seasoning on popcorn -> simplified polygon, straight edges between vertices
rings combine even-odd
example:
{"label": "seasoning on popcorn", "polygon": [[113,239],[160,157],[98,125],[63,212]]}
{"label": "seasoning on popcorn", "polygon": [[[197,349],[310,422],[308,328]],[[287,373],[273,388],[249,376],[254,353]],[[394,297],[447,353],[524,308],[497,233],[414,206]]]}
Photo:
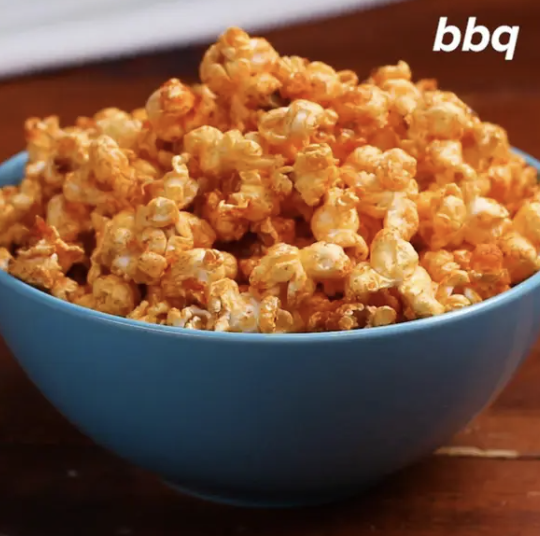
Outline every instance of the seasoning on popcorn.
{"label": "seasoning on popcorn", "polygon": [[0,188],[0,269],[62,300],[109,314],[177,329],[269,334],[367,329],[443,314],[492,298],[540,271],[540,193],[535,170],[511,150],[505,130],[482,120],[453,93],[439,90],[434,80],[415,81],[407,62],[377,68],[361,81],[356,73],[295,56],[282,56],[265,40],[231,27],[206,51],[200,66],[201,84],[190,85],[173,77],[152,92],[143,107],[129,112],[111,107],[78,119],[73,126],[62,127],[57,117],[29,118],[24,125],[29,160],[21,184]]}

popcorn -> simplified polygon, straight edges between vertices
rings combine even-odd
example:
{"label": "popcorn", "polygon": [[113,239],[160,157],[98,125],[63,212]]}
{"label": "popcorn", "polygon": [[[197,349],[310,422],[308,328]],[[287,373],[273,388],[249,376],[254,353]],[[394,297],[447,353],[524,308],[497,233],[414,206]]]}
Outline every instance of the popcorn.
{"label": "popcorn", "polygon": [[510,289],[510,275],[508,270],[505,266],[503,251],[496,244],[482,244],[476,246],[471,255],[471,268],[469,272],[472,290],[479,295],[483,300],[506,291]]}
{"label": "popcorn", "polygon": [[333,101],[333,107],[338,115],[338,124],[342,126],[355,129],[364,136],[367,136],[386,126],[389,120],[390,102],[390,96],[383,90],[373,84],[366,83],[359,85],[352,85],[346,88],[342,95]]}
{"label": "popcorn", "polygon": [[141,132],[142,131],[143,121],[135,116],[117,108],[106,108],[95,114],[93,118],[96,128],[99,133],[110,137],[123,149],[134,149]]}
{"label": "popcorn", "polygon": [[474,118],[471,110],[454,93],[438,91],[425,91],[423,97],[410,116],[409,133],[410,139],[420,147],[425,146],[430,139],[445,140],[456,140],[461,138],[474,127]]}
{"label": "popcorn", "polygon": [[474,168],[465,161],[461,142],[454,140],[433,140],[426,146],[426,157],[423,162],[422,169],[424,174],[428,174],[433,177],[436,184],[442,186],[452,183],[458,183],[464,180],[476,180],[477,174]]}
{"label": "popcorn", "polygon": [[9,265],[13,258],[10,252],[7,248],[1,247],[0,248],[0,270],[7,272],[9,268]]}
{"label": "popcorn", "polygon": [[73,203],[68,201],[63,194],[57,194],[48,201],[46,208],[46,221],[48,225],[55,228],[63,240],[69,241],[76,241],[81,234],[92,231],[91,216],[90,218],[91,211],[88,206],[80,203]]}
{"label": "popcorn", "polygon": [[149,202],[146,206],[140,206],[137,215],[138,223],[144,227],[163,228],[173,226],[178,222],[180,212],[176,204],[173,200],[163,197],[156,197]]}
{"label": "popcorn", "polygon": [[169,142],[180,140],[188,132],[196,128],[213,122],[216,108],[215,96],[208,87],[201,85],[190,87],[185,85],[177,79],[170,79],[151,95],[146,104],[146,113],[153,130],[159,139]]}
{"label": "popcorn", "polygon": [[76,169],[66,175],[63,185],[63,194],[68,201],[90,206],[110,213],[142,201],[142,182],[146,177],[140,177],[137,172],[137,168],[130,165],[130,153],[122,149],[118,145],[110,136],[100,135],[91,141],[88,147],[88,157],[86,162]]}
{"label": "popcorn", "polygon": [[311,220],[311,229],[316,240],[325,240],[347,249],[353,258],[358,261],[366,260],[368,254],[368,247],[364,238],[358,232],[360,225],[360,220],[357,209],[359,198],[350,190],[339,188],[332,188],[327,193],[323,204],[315,211]]}
{"label": "popcorn", "polygon": [[137,287],[133,283],[127,282],[114,275],[105,275],[97,278],[92,286],[92,308],[104,313],[120,316],[127,316],[135,307],[139,300]]}
{"label": "popcorn", "polygon": [[403,281],[411,276],[418,264],[419,260],[417,252],[409,242],[400,237],[397,231],[382,229],[375,237],[371,245],[370,263],[373,269],[386,278],[396,282]]}
{"label": "popcorn", "polygon": [[292,307],[299,304],[315,292],[315,281],[309,277],[301,261],[300,250],[294,246],[280,243],[270,247],[251,272],[249,279],[250,286],[259,294],[279,296],[283,293],[286,297],[286,303]]}
{"label": "popcorn", "polygon": [[439,283],[446,278],[451,276],[458,271],[462,270],[462,266],[455,258],[455,253],[442,249],[440,250],[429,250],[424,252],[421,257],[421,264],[428,272],[433,281]]}
{"label": "popcorn", "polygon": [[87,291],[86,286],[81,286],[74,280],[68,277],[58,277],[55,281],[50,290],[51,295],[62,300],[77,303],[78,299],[83,299]]}
{"label": "popcorn", "polygon": [[445,307],[436,298],[436,288],[427,271],[422,266],[417,266],[412,274],[401,282],[398,287],[399,292],[410,311],[407,316],[411,319],[420,318],[439,315],[445,312]]}
{"label": "popcorn", "polygon": [[249,292],[241,292],[237,283],[231,279],[226,278],[213,282],[208,289],[208,311],[214,314],[215,320],[214,331],[245,332],[261,332],[265,333],[288,332],[293,325],[292,314],[280,308],[280,302],[278,298],[269,296],[260,301]]}
{"label": "popcorn", "polygon": [[256,233],[261,243],[266,246],[270,246],[279,243],[294,244],[296,237],[296,221],[291,218],[284,218],[280,216],[275,216],[273,217],[268,217],[258,222],[253,223],[250,228],[251,232]]}
{"label": "popcorn", "polygon": [[522,235],[514,231],[509,231],[497,242],[504,256],[504,263],[510,275],[511,283],[514,284],[518,283],[529,277],[540,270],[540,257],[537,248],[526,238]]}
{"label": "popcorn", "polygon": [[540,201],[536,200],[532,200],[524,203],[515,216],[512,222],[514,230],[529,240],[536,246],[540,246]]}
{"label": "popcorn", "polygon": [[336,124],[338,117],[332,109],[325,109],[321,106],[313,102],[305,100],[295,100],[287,107],[281,107],[262,114],[259,119],[258,130],[263,139],[271,146],[275,147],[286,156],[293,156],[296,149],[300,149],[308,145],[310,140],[319,129],[330,129]]}
{"label": "popcorn", "polygon": [[327,64],[294,56],[281,56],[265,39],[253,37],[238,28],[230,28],[205,53],[200,68],[201,84],[190,85],[173,77],[152,92],[143,107],[130,112],[111,107],[77,119],[73,126],[61,126],[57,117],[29,118],[24,125],[29,161],[20,185],[0,187],[0,269],[62,300],[108,314],[177,329],[266,334],[367,329],[438,315],[473,305],[504,292],[540,270],[540,191],[535,170],[511,150],[505,129],[482,120],[453,93],[439,90],[434,80],[414,81],[409,65],[403,61],[373,70],[363,83],[353,71],[337,71]]}
{"label": "popcorn", "polygon": [[484,197],[477,197],[470,202],[467,208],[468,214],[467,221],[464,227],[464,240],[470,244],[474,245],[496,241],[505,231],[510,229],[512,225],[508,211],[503,205],[492,199]]}
{"label": "popcorn", "polygon": [[186,251],[168,251],[169,266],[161,280],[161,286],[165,298],[185,298],[192,299],[202,305],[206,304],[206,293],[209,285],[215,281],[225,278],[235,279],[237,275],[237,261],[231,254],[208,248],[196,248]]}
{"label": "popcorn", "polygon": [[464,226],[467,222],[467,210],[461,189],[454,182],[441,187],[423,191],[418,195],[416,206],[419,218],[418,227],[419,235],[432,250],[437,250],[452,244],[459,244],[463,239]]}
{"label": "popcorn", "polygon": [[0,246],[9,247],[21,245],[24,241],[28,234],[28,229],[32,224],[36,216],[43,212],[42,192],[42,188],[40,183],[29,178],[24,178],[19,187],[11,186],[6,186],[0,190]]}
{"label": "popcorn", "polygon": [[272,96],[280,87],[280,82],[276,76],[279,55],[265,39],[251,37],[245,32],[238,28],[230,28],[219,38],[218,42],[210,47],[204,55],[200,68],[200,75],[202,82],[208,86],[223,102],[223,106],[227,110],[232,127],[240,130],[253,129],[256,125],[257,112],[258,108],[267,106],[272,104]]}
{"label": "popcorn", "polygon": [[319,282],[338,280],[342,280],[350,272],[353,263],[341,246],[332,243],[324,242],[317,242],[299,250],[300,262],[308,277]]}
{"label": "popcorn", "polygon": [[168,323],[169,315],[173,309],[167,301],[163,301],[152,304],[149,300],[144,300],[139,303],[139,305],[129,313],[128,318],[154,324],[163,324]]}
{"label": "popcorn", "polygon": [[356,74],[351,71],[343,71],[337,72],[330,66],[318,61],[312,62],[296,56],[278,58],[276,76],[281,83],[280,92],[283,97],[293,100],[300,99],[308,100],[324,106],[329,106],[338,97],[342,94],[346,87],[355,85],[358,81]]}
{"label": "popcorn", "polygon": [[[414,201],[418,194],[418,185],[414,177],[416,170],[415,160],[401,149],[394,149],[384,152],[374,146],[365,146],[356,149],[347,159],[342,169],[342,178],[344,183],[355,191],[359,198],[358,209],[360,213],[378,219],[384,219],[393,204],[395,208],[396,198],[404,199],[409,197]],[[417,224],[417,216],[413,216],[411,232],[415,232]]]}
{"label": "popcorn", "polygon": [[403,61],[399,61],[398,65],[390,65],[378,68],[372,72],[369,81],[374,84],[380,87],[384,86],[386,83],[397,80],[404,81],[411,81],[412,75],[409,65]]}
{"label": "popcorn", "polygon": [[182,156],[178,155],[172,158],[171,163],[173,169],[165,174],[161,179],[153,180],[149,181],[146,185],[146,190],[152,198],[161,197],[174,201],[178,209],[182,210],[192,204],[197,196],[199,189],[199,183],[190,176],[188,168]]}
{"label": "popcorn", "polygon": [[318,204],[320,200],[328,189],[336,185],[339,179],[339,170],[337,166],[337,161],[333,156],[332,150],[328,144],[312,144],[297,153],[293,169],[293,175],[294,187],[299,193],[305,203],[309,206],[314,206]]}
{"label": "popcorn", "polygon": [[57,281],[62,278],[75,264],[84,262],[85,258],[84,250],[80,246],[67,244],[60,237],[55,228],[48,226],[42,219],[37,218],[35,231],[36,237],[35,244],[18,250],[17,255],[9,264],[9,273],[22,280],[34,286],[47,290],[51,290]]}
{"label": "popcorn", "polygon": [[63,132],[60,126],[58,117],[54,116],[42,119],[34,117],[30,118],[25,121],[24,128],[25,137],[27,144],[28,155],[30,163],[43,163],[47,161],[50,155],[54,150],[56,142]]}
{"label": "popcorn", "polygon": [[178,213],[178,217],[174,227],[174,234],[168,238],[166,246],[167,251],[172,251],[189,250],[195,248],[211,248],[216,240],[216,234],[210,224],[206,221],[188,212],[182,211]]}
{"label": "popcorn", "polygon": [[280,166],[281,160],[273,155],[265,155],[262,146],[255,140],[246,137],[238,130],[230,130],[224,133],[215,127],[207,126],[202,126],[188,133],[183,140],[184,149],[190,157],[189,164],[194,169],[195,174],[217,179],[233,172],[251,171]]}
{"label": "popcorn", "polygon": [[335,309],[327,312],[317,312],[311,315],[307,324],[309,331],[343,331],[387,325],[394,323],[396,319],[396,312],[392,308],[387,306],[377,307],[367,306],[360,303],[344,303]]}
{"label": "popcorn", "polygon": [[407,194],[396,193],[393,197],[391,204],[389,205],[385,216],[383,225],[385,229],[393,230],[406,240],[410,240],[415,236],[419,229],[420,224],[417,204],[412,200],[405,195]]}
{"label": "popcorn", "polygon": [[170,309],[167,315],[166,322],[167,325],[186,329],[209,330],[213,330],[213,317],[211,313],[197,306],[192,305],[181,309],[174,308]]}

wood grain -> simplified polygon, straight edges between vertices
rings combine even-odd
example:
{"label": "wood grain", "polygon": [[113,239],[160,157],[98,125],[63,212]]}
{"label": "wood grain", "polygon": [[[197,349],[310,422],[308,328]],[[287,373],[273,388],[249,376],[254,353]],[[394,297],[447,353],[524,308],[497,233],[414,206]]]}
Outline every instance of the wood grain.
{"label": "wood grain", "polygon": [[[525,366],[495,403],[454,440],[454,445],[517,450],[527,457],[512,461],[434,457],[390,479],[362,498],[330,507],[293,511],[249,511],[212,505],[176,495],[146,473],[123,462],[93,444],[68,424],[32,386],[0,340],[0,532],[13,536],[57,536],[116,535],[165,536],[181,534],[192,536],[355,536],[359,535],[410,536],[538,536],[540,529],[540,345],[535,348]],[[484,118],[507,127],[512,144],[540,157],[540,3],[534,0],[412,0],[372,11],[270,32],[268,36],[281,53],[302,55],[327,62],[339,68],[352,68],[365,77],[373,67],[403,58],[411,64],[416,77],[437,77],[443,87],[456,91]],[[0,160],[22,149],[22,123],[27,116],[58,114],[65,124],[105,106],[138,107],[161,81],[173,76],[194,80],[203,47],[186,49],[16,79],[0,83]],[[505,61],[503,55],[490,50],[482,53],[435,53],[431,50],[439,16],[464,28],[467,17],[473,16],[492,30],[501,24],[521,25],[514,61]]]}

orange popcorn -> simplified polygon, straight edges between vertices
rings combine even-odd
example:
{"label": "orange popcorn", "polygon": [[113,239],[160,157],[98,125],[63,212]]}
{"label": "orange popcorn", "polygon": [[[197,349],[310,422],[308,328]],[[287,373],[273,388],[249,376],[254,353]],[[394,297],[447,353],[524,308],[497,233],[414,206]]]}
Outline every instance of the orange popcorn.
{"label": "orange popcorn", "polygon": [[295,56],[281,56],[268,41],[231,27],[205,53],[200,66],[201,84],[190,85],[173,77],[154,90],[140,108],[129,112],[111,106],[64,128],[56,117],[27,119],[24,126],[29,161],[21,184],[0,188],[0,269],[59,299],[108,314],[179,329],[269,334],[367,329],[443,314],[492,298],[540,271],[540,197],[535,170],[512,151],[504,128],[482,121],[455,93],[439,90],[434,80],[414,81],[410,66],[403,61],[374,70],[362,79],[356,73]]}

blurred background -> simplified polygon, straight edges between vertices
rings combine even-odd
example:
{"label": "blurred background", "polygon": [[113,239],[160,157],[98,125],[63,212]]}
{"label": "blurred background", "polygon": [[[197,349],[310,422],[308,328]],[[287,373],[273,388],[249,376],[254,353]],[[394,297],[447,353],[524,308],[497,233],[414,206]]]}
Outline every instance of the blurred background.
{"label": "blurred background", "polygon": [[263,30],[308,19],[315,19],[359,9],[364,9],[398,0],[247,0],[77,0],[49,0],[38,3],[34,0],[18,0],[15,5],[9,0],[0,0],[0,48],[11,52],[0,59],[0,76],[27,72],[36,69],[80,63],[87,60],[133,55],[138,52],[199,43],[212,39],[227,26],[236,25],[251,31]]}
{"label": "blurred background", "polygon": [[[415,77],[437,77],[444,88],[455,91],[486,119],[503,124],[517,146],[534,153],[540,142],[540,134],[529,125],[540,123],[539,93],[540,89],[540,3],[536,0],[143,0],[17,0],[0,0],[0,107],[2,114],[0,133],[0,160],[19,150],[23,146],[22,123],[27,116],[58,114],[64,124],[72,122],[77,115],[88,115],[108,105],[128,109],[143,105],[150,92],[170,76],[195,81],[199,62],[205,49],[227,26],[236,25],[268,38],[281,54],[294,54],[326,62],[337,68],[353,68],[363,79],[373,67],[403,59],[411,65]],[[481,53],[437,53],[432,50],[438,20],[442,15],[463,31],[470,15],[492,31],[500,25],[520,25],[520,32],[514,60],[509,61],[489,47]]]}

